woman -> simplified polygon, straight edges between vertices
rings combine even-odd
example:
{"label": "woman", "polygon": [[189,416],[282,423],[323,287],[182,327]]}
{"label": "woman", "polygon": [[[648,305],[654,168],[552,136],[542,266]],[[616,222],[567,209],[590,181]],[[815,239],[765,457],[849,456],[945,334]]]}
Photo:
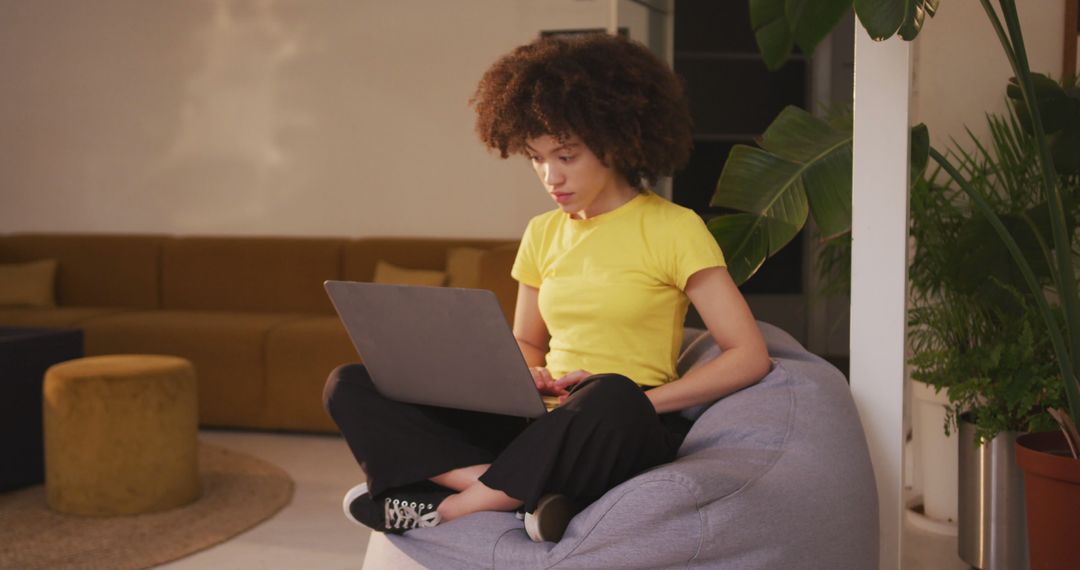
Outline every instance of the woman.
{"label": "woman", "polygon": [[[692,141],[689,113],[679,79],[644,47],[622,38],[596,34],[565,39],[543,38],[518,48],[495,63],[484,75],[473,99],[480,139],[503,156],[525,155],[557,208],[529,221],[511,273],[520,284],[512,329],[540,392],[561,402],[552,412],[528,424],[519,418],[398,403],[379,396],[362,364],[337,368],[327,383],[325,402],[369,479],[346,494],[344,508],[349,519],[389,533],[442,523],[479,511],[525,511],[526,528],[533,540],[558,540],[574,511],[640,471],[673,459],[690,425],[677,411],[714,400],[758,381],[771,367],[765,345],[747,305],[726,270],[723,255],[697,214],[654,195],[646,185],[686,163]],[[692,302],[723,352],[720,357],[676,379],[675,364],[688,302]]]}

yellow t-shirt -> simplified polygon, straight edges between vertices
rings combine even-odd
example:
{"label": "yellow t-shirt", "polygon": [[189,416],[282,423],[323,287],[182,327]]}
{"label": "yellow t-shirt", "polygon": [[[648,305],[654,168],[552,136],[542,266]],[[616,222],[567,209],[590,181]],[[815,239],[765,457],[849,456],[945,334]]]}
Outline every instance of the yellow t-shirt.
{"label": "yellow t-shirt", "polygon": [[701,269],[725,265],[723,254],[698,214],[674,204],[647,190],[614,210],[586,220],[578,220],[557,209],[533,218],[525,231],[511,273],[517,281],[539,289],[539,310],[551,336],[546,365],[555,378],[580,368],[595,373],[619,373],[644,386],[656,386],[676,379],[676,362],[682,338],[683,324],[689,301],[684,291],[688,278]]}

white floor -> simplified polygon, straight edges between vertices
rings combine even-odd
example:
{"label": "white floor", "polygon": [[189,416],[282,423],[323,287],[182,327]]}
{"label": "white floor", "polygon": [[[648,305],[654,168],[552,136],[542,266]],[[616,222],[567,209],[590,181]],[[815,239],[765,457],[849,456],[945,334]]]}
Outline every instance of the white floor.
{"label": "white floor", "polygon": [[227,542],[160,567],[167,570],[330,569],[356,569],[361,568],[369,531],[344,520],[340,503],[346,490],[363,480],[363,475],[341,437],[329,436],[205,430],[199,433],[202,441],[250,454],[275,464],[288,472],[296,483],[292,502],[271,519]]}
{"label": "white floor", "polygon": [[916,528],[905,526],[904,533],[905,544],[902,565],[902,570],[967,570],[972,568],[958,556],[958,545],[956,536],[949,537],[929,532]]}
{"label": "white floor", "polygon": [[[202,431],[199,436],[203,441],[254,455],[285,469],[294,479],[296,486],[292,503],[271,519],[223,544],[160,567],[169,570],[230,570],[357,569],[361,567],[368,538],[368,531],[348,523],[341,514],[341,498],[346,490],[364,478],[342,438],[334,436],[279,434],[233,431]],[[956,538],[943,537],[915,529],[906,529],[903,570],[965,570],[969,567],[956,556]]]}

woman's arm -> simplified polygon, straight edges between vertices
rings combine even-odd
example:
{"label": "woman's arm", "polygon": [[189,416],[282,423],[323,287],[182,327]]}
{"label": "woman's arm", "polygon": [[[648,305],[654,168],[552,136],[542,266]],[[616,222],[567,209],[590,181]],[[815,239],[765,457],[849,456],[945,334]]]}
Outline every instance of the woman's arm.
{"label": "woman's arm", "polygon": [[686,374],[682,378],[646,392],[658,413],[670,412],[709,402],[757,382],[769,371],[771,365],[764,340],[744,299],[725,268],[714,267],[698,271],[689,278],[685,291],[722,351],[720,356]]}
{"label": "woman's arm", "polygon": [[529,367],[544,366],[550,336],[539,310],[538,303],[538,289],[524,284],[519,284],[513,323],[513,334]]}
{"label": "woman's arm", "polygon": [[550,335],[540,313],[538,305],[538,289],[524,284],[520,284],[516,303],[513,327],[513,333],[528,366],[536,387],[543,395],[564,397],[567,393],[566,388],[588,375],[582,371],[569,374],[562,379],[555,379],[545,367],[546,356]]}

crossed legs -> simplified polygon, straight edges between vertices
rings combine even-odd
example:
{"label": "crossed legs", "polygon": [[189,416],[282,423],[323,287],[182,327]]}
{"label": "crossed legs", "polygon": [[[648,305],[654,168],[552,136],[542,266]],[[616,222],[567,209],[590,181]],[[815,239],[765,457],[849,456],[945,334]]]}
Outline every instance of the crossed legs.
{"label": "crossed legs", "polygon": [[324,394],[325,407],[338,425],[358,462],[368,475],[369,492],[373,498],[392,489],[427,480],[454,492],[437,506],[442,520],[452,520],[478,511],[509,511],[524,507],[528,511],[535,509],[540,498],[553,489],[585,505],[619,483],[648,467],[672,460],[685,431],[678,434],[663,426],[644,393],[629,379],[616,375],[597,375],[583,382],[562,407],[529,425],[520,418],[400,403],[379,395],[363,365],[344,365],[330,374]]}
{"label": "crossed legs", "polygon": [[521,506],[523,502],[508,495],[501,491],[490,488],[479,481],[479,477],[486,472],[491,464],[482,464],[455,469],[431,478],[432,482],[458,492],[446,498],[438,507],[438,511],[443,521],[448,521],[471,513],[483,511],[511,511]]}
{"label": "crossed legs", "polygon": [[341,366],[330,375],[324,393],[324,403],[328,412],[338,425],[355,457],[368,475],[368,484],[373,496],[394,488],[426,479],[438,485],[456,492],[445,499],[438,507],[441,519],[447,521],[475,512],[487,510],[508,511],[518,508],[523,503],[478,481],[498,452],[526,426],[523,419],[504,416],[405,404],[387,399],[376,390],[365,367],[356,364]]}

